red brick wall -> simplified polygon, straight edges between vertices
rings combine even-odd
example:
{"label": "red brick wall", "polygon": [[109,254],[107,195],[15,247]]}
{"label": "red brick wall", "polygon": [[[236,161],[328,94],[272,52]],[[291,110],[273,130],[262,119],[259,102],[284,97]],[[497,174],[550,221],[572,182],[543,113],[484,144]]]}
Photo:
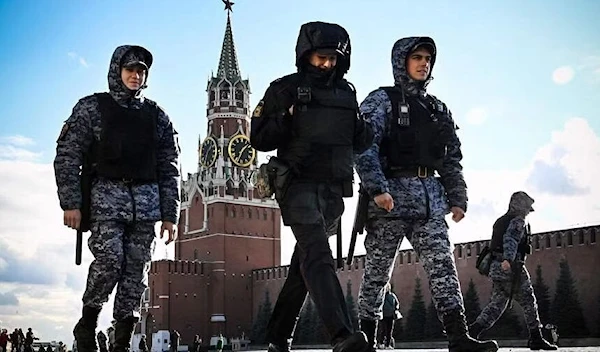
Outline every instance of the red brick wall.
{"label": "red brick wall", "polygon": [[[596,236],[600,235],[600,226],[537,234],[533,240],[534,252],[528,258],[526,265],[534,283],[537,264],[542,265],[542,272],[545,283],[550,287],[550,299],[554,299],[556,280],[559,274],[559,263],[562,258],[567,260],[576,283],[579,296],[588,326],[593,330],[598,319],[598,297],[600,297],[600,280],[596,268],[600,268],[600,244],[591,242],[592,230],[596,230]],[[400,301],[401,311],[404,316],[408,314],[413,298],[415,286],[415,277],[419,277],[424,298],[427,305],[431,302],[427,278],[421,263],[416,261],[414,250],[403,250],[397,257],[391,282]],[[492,285],[490,279],[479,274],[475,268],[477,253],[477,242],[456,244],[454,252],[463,296],[468,288],[469,279],[473,279],[477,289],[482,308],[489,301]],[[273,305],[285,279],[287,267],[253,270],[253,291],[254,299],[253,317],[255,317],[259,307],[264,301],[265,290],[269,291]],[[338,271],[338,277],[345,293],[348,280],[352,283],[353,296],[356,300],[364,269],[364,256],[355,257],[352,267]],[[562,247],[557,247],[557,236],[562,237]],[[583,232],[583,244],[579,244],[579,231]],[[568,245],[569,234],[573,235],[572,245]],[[546,237],[550,237],[550,247],[546,248]],[[479,241],[479,248],[483,248],[487,241]],[[539,249],[536,249],[536,238],[539,243]],[[283,274],[281,278],[277,277],[280,270]],[[471,255],[467,256],[469,246]],[[517,313],[522,314],[519,306]]]}
{"label": "red brick wall", "polygon": [[[149,310],[154,315],[155,329],[166,329],[169,315],[167,301],[157,296],[169,294],[169,280],[171,296],[171,328],[179,330],[183,338],[182,343],[191,343],[193,336],[198,333],[206,342],[213,335],[220,332],[227,336],[250,335],[253,319],[264,300],[265,291],[269,291],[272,305],[274,304],[287,274],[287,266],[272,267],[280,262],[279,211],[275,210],[277,225],[274,237],[234,235],[210,235],[180,241],[181,258],[193,259],[193,250],[198,248],[198,261],[153,262],[149,279],[151,290],[151,306],[160,304],[161,308]],[[572,274],[576,281],[579,295],[588,325],[591,329],[597,318],[600,283],[595,268],[600,267],[600,244],[591,242],[591,228],[583,228],[583,244],[579,244],[578,229],[538,234],[534,237],[534,253],[528,258],[527,266],[534,280],[536,266],[541,263],[545,282],[550,288],[551,300],[554,296],[559,260],[564,257],[569,263]],[[427,278],[420,262],[416,262],[413,250],[400,251],[395,265],[392,283],[400,301],[402,314],[407,316],[414,292],[415,277],[421,277],[422,291],[427,304],[430,300]],[[474,279],[482,306],[488,302],[491,290],[491,282],[485,277],[479,275],[474,267],[477,254],[477,242],[456,244],[454,253],[463,293],[467,290],[469,279]],[[356,300],[364,268],[364,256],[357,256],[351,267],[338,271],[338,277],[345,293],[347,281],[351,282],[353,295]],[[226,314],[226,324],[210,323],[211,314]],[[246,219],[249,223],[256,222],[260,226],[261,219]],[[557,239],[560,235],[562,246],[557,248]],[[546,248],[546,237],[550,238],[550,248]],[[573,236],[572,245],[568,245],[569,234]],[[600,235],[600,226],[592,228]],[[481,241],[478,248],[483,247],[487,242]],[[216,210],[220,204],[213,204]],[[539,250],[535,245],[539,240]]]}

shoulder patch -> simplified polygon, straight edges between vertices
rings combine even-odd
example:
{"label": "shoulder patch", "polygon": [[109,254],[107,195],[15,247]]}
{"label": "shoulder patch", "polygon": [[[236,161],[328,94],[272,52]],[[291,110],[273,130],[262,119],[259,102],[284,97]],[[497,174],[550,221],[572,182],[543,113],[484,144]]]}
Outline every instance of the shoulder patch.
{"label": "shoulder patch", "polygon": [[258,118],[262,116],[263,108],[264,104],[264,100],[261,100],[253,111],[252,118]]}
{"label": "shoulder patch", "polygon": [[59,136],[57,140],[57,142],[61,140],[63,140],[67,133],[69,128],[69,124],[66,122],[65,122],[60,132]]}

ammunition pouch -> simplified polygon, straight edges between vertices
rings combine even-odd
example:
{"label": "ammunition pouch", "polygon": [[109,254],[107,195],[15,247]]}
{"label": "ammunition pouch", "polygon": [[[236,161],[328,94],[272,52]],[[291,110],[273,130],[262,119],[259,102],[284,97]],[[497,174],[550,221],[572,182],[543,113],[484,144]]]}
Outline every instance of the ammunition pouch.
{"label": "ammunition pouch", "polygon": [[524,238],[519,242],[517,250],[518,253],[522,258],[524,260],[526,255],[530,255],[532,252],[532,246],[530,242],[530,237],[526,237],[528,238]]}
{"label": "ammunition pouch", "polygon": [[279,202],[284,197],[292,177],[292,168],[283,160],[274,156],[269,159],[268,163],[261,164],[256,175],[255,185],[259,197],[265,199],[270,198],[274,195]]}

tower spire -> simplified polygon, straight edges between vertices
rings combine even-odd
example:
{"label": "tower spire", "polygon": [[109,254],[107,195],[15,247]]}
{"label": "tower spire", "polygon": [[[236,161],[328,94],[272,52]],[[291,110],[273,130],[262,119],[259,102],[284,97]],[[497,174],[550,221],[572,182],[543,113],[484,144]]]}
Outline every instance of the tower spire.
{"label": "tower spire", "polygon": [[225,5],[225,10],[227,10],[227,22],[220,58],[217,74],[217,78],[225,78],[232,82],[240,78],[240,73],[233,37],[231,26],[230,14],[232,11],[232,6],[234,3],[229,0],[222,0]]}

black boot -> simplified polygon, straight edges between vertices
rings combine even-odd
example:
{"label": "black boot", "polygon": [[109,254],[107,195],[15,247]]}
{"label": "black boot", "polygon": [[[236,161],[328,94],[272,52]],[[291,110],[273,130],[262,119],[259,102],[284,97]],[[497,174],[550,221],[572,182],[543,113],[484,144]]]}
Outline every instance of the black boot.
{"label": "black boot", "polygon": [[370,351],[376,351],[377,347],[376,334],[378,322],[377,320],[371,320],[361,319],[359,325],[360,325],[360,329],[366,336]]}
{"label": "black boot", "polygon": [[464,314],[457,310],[450,312],[445,315],[443,324],[447,333],[449,344],[449,352],[495,352],[499,349],[496,341],[480,341],[472,338],[468,335],[466,320]]}
{"label": "black boot", "polygon": [[529,331],[530,337],[528,343],[528,347],[532,350],[557,350],[558,348],[556,345],[552,344],[543,338],[541,331],[538,327],[538,329],[533,329]]}
{"label": "black boot", "polygon": [[115,325],[115,339],[113,352],[130,352],[130,344],[134,329],[137,323],[137,319],[133,317],[129,317],[125,319],[117,321]]}
{"label": "black boot", "polygon": [[289,346],[289,344],[282,345],[273,343],[269,343],[267,352],[288,352],[290,351]]}
{"label": "black boot", "polygon": [[362,331],[356,331],[354,333],[341,338],[336,339],[333,345],[333,352],[366,352],[370,351],[366,336]]}
{"label": "black boot", "polygon": [[78,352],[95,352],[99,350],[96,343],[96,335],[95,330],[97,326],[97,319],[101,309],[84,306],[82,312],[82,317],[75,326],[73,332],[76,342]]}
{"label": "black boot", "polygon": [[479,339],[481,335],[486,329],[484,329],[481,325],[476,322],[473,323],[473,324],[469,326],[469,335],[474,338],[477,339]]}

